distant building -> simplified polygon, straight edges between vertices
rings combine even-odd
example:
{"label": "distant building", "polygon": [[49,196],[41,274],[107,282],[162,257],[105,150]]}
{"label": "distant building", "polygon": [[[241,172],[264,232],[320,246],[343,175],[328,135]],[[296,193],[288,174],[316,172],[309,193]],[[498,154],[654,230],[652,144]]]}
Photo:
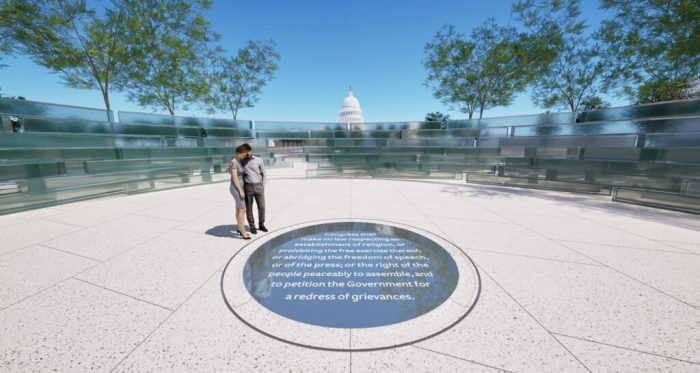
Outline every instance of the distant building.
{"label": "distant building", "polygon": [[343,101],[340,111],[337,123],[354,124],[359,124],[364,123],[364,119],[362,115],[362,112],[359,101],[353,96],[352,86],[349,87],[348,95]]}

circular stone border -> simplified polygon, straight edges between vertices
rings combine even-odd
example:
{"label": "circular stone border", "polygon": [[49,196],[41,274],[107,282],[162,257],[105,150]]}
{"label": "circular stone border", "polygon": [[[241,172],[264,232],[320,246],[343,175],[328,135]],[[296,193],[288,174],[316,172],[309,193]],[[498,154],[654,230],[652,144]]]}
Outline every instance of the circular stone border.
{"label": "circular stone border", "polygon": [[[251,328],[271,338],[297,346],[321,350],[346,352],[371,351],[394,348],[419,342],[440,334],[453,327],[467,316],[478,302],[481,290],[481,280],[479,272],[471,258],[455,244],[435,234],[416,227],[404,224],[371,219],[332,219],[307,222],[286,227],[265,235],[252,241],[243,247],[228,261],[221,276],[220,287],[225,304],[236,317]],[[287,318],[267,309],[250,295],[243,282],[243,270],[250,255],[267,242],[294,230],[309,226],[341,222],[357,222],[391,226],[415,232],[433,241],[450,254],[457,265],[459,278],[455,289],[448,299],[431,311],[415,318],[398,323],[383,326],[366,328],[332,328],[303,323]]]}

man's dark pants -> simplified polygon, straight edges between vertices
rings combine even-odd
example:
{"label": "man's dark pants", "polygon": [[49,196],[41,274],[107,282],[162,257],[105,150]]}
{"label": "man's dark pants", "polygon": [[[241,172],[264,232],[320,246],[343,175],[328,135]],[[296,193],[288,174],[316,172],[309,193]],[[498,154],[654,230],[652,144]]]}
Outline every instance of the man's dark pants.
{"label": "man's dark pants", "polygon": [[255,227],[255,222],[253,214],[253,200],[257,204],[259,225],[263,227],[265,219],[265,208],[264,185],[263,183],[244,183],[245,198],[247,211],[247,218],[249,225],[251,228]]}

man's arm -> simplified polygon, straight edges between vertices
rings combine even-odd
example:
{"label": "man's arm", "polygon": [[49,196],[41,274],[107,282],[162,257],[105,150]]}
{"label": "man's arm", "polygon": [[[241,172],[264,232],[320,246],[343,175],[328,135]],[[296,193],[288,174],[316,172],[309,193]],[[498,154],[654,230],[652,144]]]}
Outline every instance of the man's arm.
{"label": "man's arm", "polygon": [[266,177],[266,173],[264,167],[264,163],[262,158],[259,158],[260,170],[260,171],[262,178],[262,182],[264,186],[266,183],[267,178]]}

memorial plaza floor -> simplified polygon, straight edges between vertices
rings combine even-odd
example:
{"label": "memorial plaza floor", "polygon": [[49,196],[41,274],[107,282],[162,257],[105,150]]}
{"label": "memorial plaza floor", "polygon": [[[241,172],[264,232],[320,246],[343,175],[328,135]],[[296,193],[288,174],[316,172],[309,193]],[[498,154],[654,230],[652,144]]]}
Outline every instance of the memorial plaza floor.
{"label": "memorial plaza floor", "polygon": [[[699,216],[611,202],[610,197],[466,184],[459,180],[411,181],[367,179],[305,179],[303,163],[292,168],[271,170],[266,189],[268,233],[259,233],[251,242],[234,237],[234,209],[227,182],[135,195],[109,197],[14,214],[0,217],[0,372],[77,371],[145,372],[149,371],[314,372],[700,372],[700,221]],[[305,347],[260,333],[236,317],[227,306],[222,295],[222,273],[229,260],[247,244],[288,226],[318,220],[351,218],[379,220],[416,227],[454,243],[474,261],[481,279],[480,297],[469,314],[453,326],[432,337],[401,347],[368,351],[332,351]]]}

